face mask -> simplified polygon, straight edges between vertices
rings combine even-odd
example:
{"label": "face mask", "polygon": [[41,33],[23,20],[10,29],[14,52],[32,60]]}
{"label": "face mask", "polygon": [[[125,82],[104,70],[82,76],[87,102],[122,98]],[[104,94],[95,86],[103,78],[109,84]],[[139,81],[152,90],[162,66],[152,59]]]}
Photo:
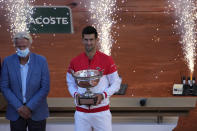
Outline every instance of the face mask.
{"label": "face mask", "polygon": [[28,55],[30,51],[29,52],[29,48],[24,49],[26,50],[20,50],[18,47],[16,52],[19,57],[23,57],[24,58]]}

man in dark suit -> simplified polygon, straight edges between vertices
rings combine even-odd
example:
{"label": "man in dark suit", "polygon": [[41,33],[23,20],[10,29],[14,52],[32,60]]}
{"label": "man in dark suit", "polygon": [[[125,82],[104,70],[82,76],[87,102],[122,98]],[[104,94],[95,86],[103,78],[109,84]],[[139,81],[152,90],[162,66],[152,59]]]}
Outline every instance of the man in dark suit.
{"label": "man in dark suit", "polygon": [[5,58],[2,65],[1,80],[1,90],[4,96],[8,103],[7,109],[6,116],[10,121],[11,131],[26,131],[28,126],[29,131],[46,131],[46,119],[49,115],[49,112],[47,102],[47,96],[49,92],[50,86],[50,82],[48,66],[46,59],[42,56],[38,55],[29,51],[32,43],[32,38],[28,33],[24,32],[18,32],[14,37],[13,41],[16,49],[16,53],[12,55]]}

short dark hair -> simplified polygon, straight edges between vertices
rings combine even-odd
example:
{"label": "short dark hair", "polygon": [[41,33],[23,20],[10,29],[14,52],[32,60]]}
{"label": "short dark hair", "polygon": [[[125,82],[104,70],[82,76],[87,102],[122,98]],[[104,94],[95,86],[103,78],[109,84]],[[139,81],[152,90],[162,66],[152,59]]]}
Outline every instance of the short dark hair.
{"label": "short dark hair", "polygon": [[84,34],[95,34],[95,38],[99,37],[98,36],[97,30],[92,26],[87,26],[83,29],[82,34],[82,38],[84,38]]}

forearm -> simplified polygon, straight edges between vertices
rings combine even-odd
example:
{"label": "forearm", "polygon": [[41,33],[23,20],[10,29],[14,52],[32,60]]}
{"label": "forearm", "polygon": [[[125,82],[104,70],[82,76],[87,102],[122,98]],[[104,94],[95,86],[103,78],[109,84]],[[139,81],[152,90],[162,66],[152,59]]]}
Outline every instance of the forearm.
{"label": "forearm", "polygon": [[105,89],[104,94],[106,98],[106,94],[108,98],[109,97],[119,90],[120,89],[121,81],[122,81],[117,72],[118,71],[115,72],[111,74],[107,75],[108,81],[109,79],[110,86],[109,87]]}
{"label": "forearm", "polygon": [[67,73],[67,77],[66,77],[68,89],[70,94],[71,94],[72,97],[76,97],[75,96],[77,92],[77,86],[75,82],[75,80],[72,75],[73,74]]}

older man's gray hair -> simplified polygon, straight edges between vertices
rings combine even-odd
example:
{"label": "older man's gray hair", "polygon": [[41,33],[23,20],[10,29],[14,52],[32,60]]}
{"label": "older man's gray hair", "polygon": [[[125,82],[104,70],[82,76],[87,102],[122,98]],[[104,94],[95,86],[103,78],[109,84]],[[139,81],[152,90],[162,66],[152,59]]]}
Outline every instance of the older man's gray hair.
{"label": "older man's gray hair", "polygon": [[32,44],[32,38],[30,34],[26,32],[19,32],[15,34],[13,39],[14,45],[16,43],[16,39],[20,39],[23,38],[28,39],[31,44]]}

